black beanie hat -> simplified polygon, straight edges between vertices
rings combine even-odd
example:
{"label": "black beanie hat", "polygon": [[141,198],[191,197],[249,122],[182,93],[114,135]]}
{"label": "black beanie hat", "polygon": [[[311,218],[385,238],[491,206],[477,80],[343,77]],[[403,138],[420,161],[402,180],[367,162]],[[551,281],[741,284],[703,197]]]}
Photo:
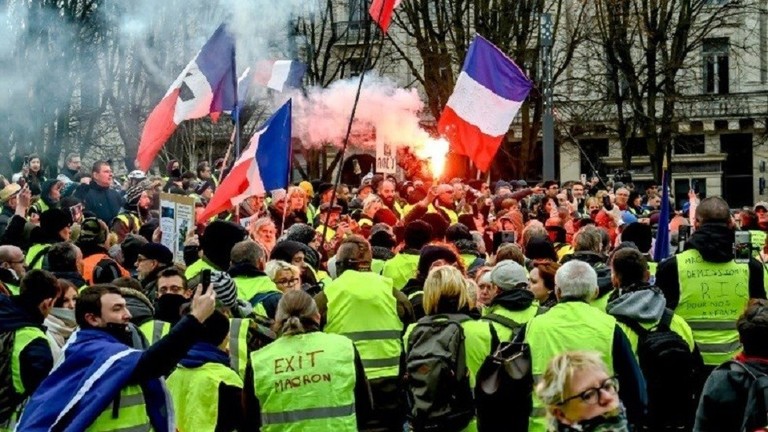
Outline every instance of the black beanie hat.
{"label": "black beanie hat", "polygon": [[213,314],[203,323],[205,330],[200,337],[203,341],[216,346],[220,345],[225,339],[229,333],[230,323],[226,316],[222,312],[215,310]]}
{"label": "black beanie hat", "polygon": [[466,225],[459,223],[450,226],[446,231],[446,241],[453,243],[462,240],[468,240],[472,241],[473,237],[469,229]]}
{"label": "black beanie hat", "polygon": [[40,226],[46,236],[51,237],[57,236],[59,231],[67,227],[72,225],[73,221],[70,213],[71,212],[56,208],[52,208],[43,212],[40,216]]}
{"label": "black beanie hat", "polygon": [[418,265],[418,276],[423,279],[425,279],[432,265],[437,261],[442,259],[452,264],[456,262],[456,255],[449,249],[441,246],[431,245],[426,245],[421,250]]}
{"label": "black beanie hat", "polygon": [[388,249],[393,249],[396,245],[395,239],[391,236],[389,232],[385,231],[378,231],[370,236],[369,242],[372,247],[376,246],[381,247]]}
{"label": "black beanie hat", "polygon": [[241,226],[228,221],[217,220],[210,223],[206,228],[200,241],[200,245],[206,258],[214,264],[220,269],[228,269],[230,262],[230,253],[235,244],[245,239],[247,234],[246,230]]}
{"label": "black beanie hat", "polygon": [[556,262],[558,261],[558,257],[553,245],[548,239],[541,237],[534,237],[526,244],[525,255],[526,257],[532,260],[543,259],[550,259]]}

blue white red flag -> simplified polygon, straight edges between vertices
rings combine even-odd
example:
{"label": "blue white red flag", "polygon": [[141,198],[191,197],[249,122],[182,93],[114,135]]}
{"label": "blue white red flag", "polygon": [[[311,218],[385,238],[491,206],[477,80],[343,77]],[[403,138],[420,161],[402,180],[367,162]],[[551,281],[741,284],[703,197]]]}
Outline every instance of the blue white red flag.
{"label": "blue white red flag", "polygon": [[461,72],[457,80],[454,90],[445,107],[438,124],[438,129],[451,143],[452,150],[456,153],[468,156],[481,171],[487,171],[510,125],[523,103],[533,85],[520,68],[498,48],[480,35],[476,35],[470,46]]}
{"label": "blue white red flag", "polygon": [[162,147],[182,121],[200,118],[210,114],[215,120],[220,112],[233,110],[236,102],[235,38],[223,23],[214,33],[191,62],[186,67],[170,87],[166,94],[150,114],[144,126],[136,160],[136,168],[147,171]]}
{"label": "blue white red flag", "polygon": [[235,163],[231,171],[220,184],[210,202],[199,216],[199,220],[205,220],[240,203],[251,196],[288,187],[289,179],[291,140],[291,101],[289,100],[253,135],[247,148]]}
{"label": "blue white red flag", "polygon": [[255,67],[253,73],[253,83],[281,92],[291,88],[301,88],[302,80],[306,71],[306,65],[300,62],[292,60],[271,60],[259,62]]}

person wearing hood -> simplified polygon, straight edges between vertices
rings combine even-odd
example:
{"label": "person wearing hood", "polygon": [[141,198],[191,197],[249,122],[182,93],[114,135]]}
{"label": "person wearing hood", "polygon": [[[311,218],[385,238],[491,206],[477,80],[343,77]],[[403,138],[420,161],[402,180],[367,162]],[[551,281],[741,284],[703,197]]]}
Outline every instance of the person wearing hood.
{"label": "person wearing hood", "polygon": [[107,223],[113,220],[118,214],[125,201],[120,193],[112,188],[113,184],[113,176],[112,169],[109,163],[105,161],[96,161],[92,167],[91,182],[87,184],[81,184],[75,192],[75,197],[79,199],[83,204],[86,210],[92,213],[99,219]]}
{"label": "person wearing hood", "polygon": [[87,284],[90,285],[97,283],[108,283],[119,277],[127,277],[131,275],[117,262],[108,255],[107,245],[108,239],[108,229],[105,222],[96,218],[85,218],[81,224],[80,234],[76,244],[80,249],[83,255],[83,264],[82,275]]}
{"label": "person wearing hood", "polygon": [[23,251],[16,246],[8,245],[2,245],[0,248],[0,282],[9,290],[10,294],[18,295],[20,288],[20,281],[26,273],[25,257]]}
{"label": "person wearing hood", "polygon": [[60,242],[51,245],[47,258],[48,269],[57,279],[66,281],[72,284],[78,289],[82,289],[87,285],[82,276],[83,260],[83,254],[77,246],[69,242]]}
{"label": "person wearing hood", "polygon": [[590,301],[592,305],[604,311],[611,291],[613,290],[613,286],[611,282],[610,269],[607,263],[607,257],[602,254],[603,237],[598,228],[590,225],[583,227],[575,234],[573,239],[574,253],[570,255],[566,255],[561,261],[562,264],[575,260],[586,262],[595,269],[598,279],[598,293],[596,297]]}
{"label": "person wearing hood", "polygon": [[44,324],[51,349],[54,363],[57,363],[62,353],[62,349],[71,335],[76,330],[77,326],[74,312],[78,290],[76,286],[70,282],[61,278],[58,282],[60,294],[56,299],[50,312],[45,319]]}
{"label": "person wearing hood", "polygon": [[230,355],[227,348],[230,325],[226,315],[216,310],[204,324],[205,329],[199,341],[195,343],[181,360],[177,368],[167,379],[167,387],[172,399],[177,421],[178,431],[226,431],[243,430],[244,414],[241,407],[243,380],[230,366]]}
{"label": "person wearing hood", "polygon": [[17,417],[19,406],[26,398],[34,392],[49,373],[53,365],[53,358],[43,324],[59,295],[59,286],[56,279],[48,272],[41,270],[30,271],[22,280],[20,294],[12,297],[0,296],[0,351],[0,363],[4,365],[0,369],[5,372],[0,378],[2,385],[3,404],[0,408],[0,426],[13,428],[13,423]]}
{"label": "person wearing hood", "polygon": [[231,256],[231,266],[227,272],[232,277],[237,288],[237,298],[252,305],[257,314],[273,319],[282,294],[275,284],[264,271],[266,260],[265,252],[255,241],[245,240],[236,244],[232,249]]}
{"label": "person wearing hood", "polygon": [[439,262],[446,265],[451,265],[457,267],[464,273],[463,263],[457,253],[443,245],[427,245],[422,247],[420,252],[416,275],[408,281],[402,291],[409,301],[414,313],[415,320],[417,320],[425,316],[423,304],[424,287],[424,283],[428,275],[434,264]]}
{"label": "person wearing hood", "polygon": [[40,196],[36,203],[31,206],[30,211],[39,215],[49,209],[55,208],[59,208],[59,203],[62,196],[62,191],[64,186],[64,182],[54,179],[48,180],[42,183]]}
{"label": "person wearing hood", "polygon": [[193,287],[203,269],[209,269],[213,271],[226,271],[230,266],[230,254],[235,244],[246,239],[247,235],[247,231],[242,226],[228,221],[217,220],[212,222],[206,227],[200,240],[200,248],[203,254],[197,260],[188,266],[185,272],[185,276]]}
{"label": "person wearing hood", "polygon": [[722,363],[733,358],[742,349],[735,323],[751,299],[765,299],[764,272],[761,263],[751,257],[748,263],[736,263],[733,252],[734,226],[728,203],[720,197],[707,197],[699,203],[693,223],[695,230],[685,246],[685,251],[660,263],[657,270],[656,283],[663,292],[668,307],[683,317],[691,327],[694,339],[700,348],[708,372]]}
{"label": "person wearing hood", "polygon": [[269,256],[270,260],[280,260],[296,266],[301,270],[302,289],[312,294],[318,282],[316,274],[306,261],[306,257],[311,254],[310,247],[305,244],[290,240],[282,240],[276,244]]}
{"label": "person wearing hood", "polygon": [[392,279],[394,287],[398,289],[404,289],[408,281],[416,276],[420,254],[420,250],[429,242],[432,236],[432,229],[430,225],[420,219],[409,223],[405,228],[404,237],[404,249],[397,254],[385,263],[382,270],[382,275]]}
{"label": "person wearing hood", "polygon": [[148,192],[152,188],[149,182],[142,182],[126,190],[125,198],[125,203],[119,213],[111,222],[111,231],[117,234],[118,242],[122,243],[128,234],[138,234],[142,224],[150,218],[151,199]]}
{"label": "person wearing hood", "polygon": [[490,272],[490,279],[497,292],[490,303],[482,311],[482,319],[489,322],[494,326],[500,341],[510,341],[523,324],[544,311],[535,301],[535,296],[528,288],[528,277],[524,268],[519,264],[510,260],[499,262]]}
{"label": "person wearing hood", "polygon": [[173,266],[173,254],[165,245],[158,243],[145,243],[139,248],[136,260],[137,278],[141,283],[142,290],[148,297],[153,299],[157,297],[158,287],[157,288],[159,274],[166,269]]}
{"label": "person wearing hood", "polygon": [[461,254],[461,258],[468,275],[472,278],[477,269],[485,264],[485,258],[479,253],[478,246],[468,227],[460,223],[457,223],[450,226],[446,232],[446,241],[454,244]]}
{"label": "person wearing hood", "polygon": [[30,238],[32,244],[27,252],[26,261],[28,268],[33,269],[37,269],[48,268],[48,260],[47,256],[52,244],[70,240],[71,228],[73,222],[71,216],[70,212],[56,208],[44,211],[40,217],[40,226],[33,229]]}

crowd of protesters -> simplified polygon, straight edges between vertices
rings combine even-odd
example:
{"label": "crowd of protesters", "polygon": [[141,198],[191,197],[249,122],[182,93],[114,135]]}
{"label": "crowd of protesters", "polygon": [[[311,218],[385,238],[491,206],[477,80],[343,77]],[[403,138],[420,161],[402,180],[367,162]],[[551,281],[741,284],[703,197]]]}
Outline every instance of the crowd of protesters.
{"label": "crowd of protesters", "polygon": [[[699,197],[692,189],[681,207],[662,212],[663,190],[652,182],[636,188],[631,179],[587,178],[529,184],[522,180],[479,181],[475,180],[411,181],[370,173],[354,185],[302,180],[286,189],[254,196],[209,220],[198,220],[185,239],[183,261],[161,243],[159,193],[193,196],[200,214],[224,177],[222,159],[187,170],[177,161],[170,161],[161,177],[134,170],[118,180],[109,161],[97,161],[85,170],[78,154],[70,154],[56,176],[45,177],[40,157],[29,155],[22,171],[0,181],[0,430],[154,430],[158,431],[335,430],[394,431],[412,430],[649,431],[741,431],[768,428],[768,314],[765,273],[768,202],[734,210],[721,197]],[[489,386],[488,368],[517,358],[504,355],[514,349],[528,362],[499,386]],[[669,245],[656,244],[657,232],[669,230]],[[749,233],[745,253],[737,233]],[[653,257],[670,250],[658,263]]]}

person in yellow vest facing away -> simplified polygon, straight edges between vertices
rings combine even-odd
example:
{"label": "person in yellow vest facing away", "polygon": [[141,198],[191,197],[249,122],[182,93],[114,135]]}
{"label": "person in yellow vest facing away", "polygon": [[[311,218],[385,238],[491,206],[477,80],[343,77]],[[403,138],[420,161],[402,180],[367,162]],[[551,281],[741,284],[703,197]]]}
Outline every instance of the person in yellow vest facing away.
{"label": "person in yellow vest facing away", "polygon": [[264,271],[266,257],[263,248],[253,240],[245,240],[236,244],[231,251],[231,266],[228,272],[233,279],[237,289],[237,298],[250,304],[258,315],[273,319],[280,298],[282,294],[271,278]]}
{"label": "person in yellow vest facing away", "polygon": [[523,325],[535,316],[545,312],[535,300],[535,294],[529,290],[529,280],[525,270],[519,263],[509,260],[498,263],[490,272],[490,280],[497,293],[491,301],[482,311],[482,320],[492,323],[501,341],[509,341]]}
{"label": "person in yellow vest facing away", "polygon": [[658,264],[652,261],[651,251],[653,243],[653,238],[652,231],[649,225],[635,222],[637,223],[632,223],[623,228],[621,235],[621,242],[633,242],[638,250],[643,254],[648,267],[649,275],[649,283],[655,284],[655,277]]}
{"label": "person in yellow vest facing away", "polygon": [[39,227],[33,229],[31,233],[31,240],[32,244],[29,249],[26,256],[26,263],[28,268],[33,269],[48,269],[47,262],[47,254],[52,244],[69,241],[70,237],[72,222],[72,218],[70,212],[55,208],[47,210],[40,215],[40,223]]}
{"label": "person in yellow vest facing away", "polygon": [[172,402],[165,391],[161,377],[168,375],[206,331],[203,324],[215,310],[216,293],[209,288],[205,292],[198,286],[191,304],[191,310],[166,336],[146,350],[130,349],[131,339],[128,327],[131,316],[118,287],[108,284],[90,286],[80,294],[74,311],[79,328],[65,348],[64,359],[42,383],[26,405],[19,421],[18,430],[71,430],[94,431],[121,430],[153,430],[159,432],[172,432],[176,430],[171,406]]}
{"label": "person in yellow vest facing away", "polygon": [[746,263],[736,262],[734,258],[734,225],[728,203],[720,197],[706,197],[698,206],[693,224],[695,229],[685,246],[685,251],[660,263],[656,275],[656,283],[665,295],[667,306],[685,319],[693,331],[693,336],[702,354],[708,372],[724,362],[731,359],[741,351],[741,345],[736,327],[736,321],[750,300],[756,298],[763,299],[767,296],[764,284],[764,271],[760,262],[752,258]]}
{"label": "person in yellow vest facing away", "polygon": [[204,323],[205,328],[199,341],[195,343],[181,360],[177,368],[167,379],[167,386],[173,401],[174,413],[177,420],[177,431],[182,432],[193,431],[208,432],[244,430],[244,417],[242,407],[242,396],[243,380],[230,366],[228,346],[229,321],[223,313],[216,311]]}
{"label": "person in yellow vest facing away", "polygon": [[141,227],[145,221],[151,218],[150,211],[152,203],[150,195],[152,191],[152,184],[147,179],[138,184],[127,189],[125,195],[125,202],[118,214],[110,223],[111,227],[111,231],[117,234],[118,242],[122,243],[128,234],[138,234]]}
{"label": "person in yellow vest facing away", "polygon": [[360,355],[350,339],[340,335],[320,332],[320,314],[314,300],[304,291],[290,291],[283,296],[278,306],[275,325],[279,338],[269,345],[251,354],[245,382],[245,411],[247,415],[247,430],[260,430],[264,432],[299,431],[327,431],[350,432],[362,430],[372,412],[370,394]]}
{"label": "person in yellow vest facing away", "polygon": [[628,432],[632,430],[623,407],[619,398],[620,382],[618,375],[612,375],[599,352],[581,351],[572,351],[556,356],[550,361],[535,390],[538,397],[546,405],[548,425],[546,430],[551,431],[601,431]]}
{"label": "person in yellow vest facing away", "polygon": [[2,245],[0,248],[0,280],[6,287],[12,295],[18,295],[20,292],[20,281],[25,275],[27,270],[25,262],[24,252],[18,247],[9,245]]}
{"label": "person in yellow vest facing away", "polygon": [[206,228],[200,240],[200,249],[202,252],[200,258],[188,266],[185,272],[185,276],[189,282],[191,286],[195,286],[203,269],[209,269],[213,271],[226,271],[230,265],[230,255],[233,248],[237,243],[246,239],[247,235],[245,228],[232,222],[218,220],[210,223]]}
{"label": "person in yellow vest facing away", "polygon": [[387,277],[393,280],[393,286],[398,289],[402,290],[406,285],[409,280],[416,277],[418,266],[420,250],[431,240],[432,234],[431,226],[422,220],[416,220],[406,225],[404,236],[404,248],[391,259],[384,263],[382,271],[382,275]]}
{"label": "person in yellow vest facing away", "polygon": [[401,394],[402,360],[402,351],[401,337],[405,326],[413,321],[413,313],[406,296],[392,286],[391,280],[371,272],[372,251],[369,243],[361,237],[353,235],[343,240],[336,255],[337,278],[315,297],[322,319],[325,332],[343,335],[352,340],[359,351],[371,389],[376,410],[375,417],[363,430],[402,429],[405,419],[405,405]]}
{"label": "person in yellow vest facing away", "polygon": [[9,297],[0,294],[0,365],[0,402],[0,430],[13,430],[14,424],[18,418],[19,409],[24,400],[34,392],[50,371],[53,365],[52,353],[45,333],[44,320],[53,308],[54,303],[60,292],[56,279],[48,271],[36,270],[27,274],[21,281],[21,294]]}
{"label": "person in yellow vest facing away", "polygon": [[107,246],[108,238],[108,230],[106,224],[101,220],[94,218],[87,218],[82,221],[80,235],[77,242],[77,246],[81,249],[83,256],[83,279],[90,285],[97,283],[108,283],[119,277],[126,277],[130,276],[129,272],[108,256]]}
{"label": "person in yellow vest facing away", "polygon": [[[615,318],[590,305],[589,301],[595,298],[598,292],[597,272],[587,263],[576,259],[563,265],[557,272],[555,277],[556,293],[558,303],[546,312],[531,319],[520,332],[518,339],[523,340],[529,345],[532,361],[531,366],[534,382],[538,381],[553,358],[566,351],[585,350],[599,352],[608,366],[610,373],[622,377],[621,399],[625,403],[630,424],[639,424],[645,413],[646,397],[644,380],[626,335],[617,324]],[[529,418],[529,432],[542,432],[546,430],[546,408],[541,399],[533,396],[533,408]]]}

